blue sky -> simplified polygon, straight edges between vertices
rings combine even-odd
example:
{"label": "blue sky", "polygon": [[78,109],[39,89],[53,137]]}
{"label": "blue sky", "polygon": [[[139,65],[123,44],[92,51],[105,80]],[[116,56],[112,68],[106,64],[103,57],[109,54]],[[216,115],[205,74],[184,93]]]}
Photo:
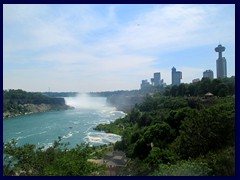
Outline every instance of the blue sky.
{"label": "blue sky", "polygon": [[167,84],[171,84],[171,69],[174,65],[178,71],[182,71],[182,82],[189,83],[196,78],[202,78],[203,71],[210,69],[214,71],[214,77],[216,77],[216,60],[218,56],[214,49],[220,42],[226,49],[223,55],[227,61],[227,73],[228,77],[235,75],[235,5],[220,4],[216,5],[167,4],[135,5],[114,4],[106,5],[88,5],[78,4],[52,5],[48,4],[44,5],[3,4],[3,89],[22,89],[28,91],[50,91],[72,91],[83,92],[139,89],[141,80],[146,79],[150,80],[154,72],[161,72],[161,76]]}

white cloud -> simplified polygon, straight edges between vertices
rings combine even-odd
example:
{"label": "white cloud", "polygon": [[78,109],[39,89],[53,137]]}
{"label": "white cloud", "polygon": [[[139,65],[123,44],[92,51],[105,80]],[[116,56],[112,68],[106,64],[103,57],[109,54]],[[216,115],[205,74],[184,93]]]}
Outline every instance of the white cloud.
{"label": "white cloud", "polygon": [[[231,32],[227,33],[223,36],[221,31],[215,31],[216,26],[223,26],[221,21],[218,20],[216,15],[219,13],[213,5],[204,6],[200,5],[199,6],[185,5],[171,5],[162,7],[158,6],[150,12],[141,15],[135,20],[121,27],[120,33],[116,36],[112,38],[102,42],[102,44],[110,44],[114,48],[120,48],[123,50],[135,51],[137,50],[142,51],[146,51],[154,49],[160,51],[173,51],[184,49],[189,47],[203,45],[211,43],[217,38],[221,37],[224,41],[228,39]],[[211,13],[212,8],[216,14]],[[209,16],[214,16],[210,19]]]}
{"label": "white cloud", "polygon": [[[216,45],[221,37],[222,42],[227,43],[231,43],[235,40],[234,21],[230,21],[231,14],[223,15],[226,5],[157,5],[152,9],[138,14],[135,19],[123,22],[119,22],[119,13],[124,13],[117,9],[124,5],[98,5],[102,8],[105,8],[102,13],[97,11],[99,7],[96,5],[3,5],[4,37],[4,64],[11,63],[25,63],[28,70],[28,63],[51,63],[55,66],[48,68],[52,71],[45,70],[49,77],[42,85],[52,82],[57,79],[66,79],[65,83],[73,88],[82,89],[89,86],[89,92],[94,85],[85,78],[99,79],[95,83],[95,88],[100,90],[100,83],[108,89],[115,88],[120,88],[124,86],[130,89],[138,87],[142,79],[150,79],[152,75],[155,71],[160,71],[164,79],[167,83],[171,83],[171,67],[174,65],[169,65],[169,69],[154,67],[154,64],[168,64],[167,59],[161,59],[162,55],[169,53],[176,53],[176,60],[178,62],[177,53],[192,47],[198,47],[208,45]],[[195,76],[199,77],[205,69],[201,67],[192,67],[185,65],[176,68],[183,72],[183,82],[190,82]],[[79,83],[77,78],[82,79],[79,86],[73,83]],[[55,86],[64,89],[63,84]],[[22,80],[28,77],[22,74]],[[41,76],[36,76],[36,80],[40,80]],[[23,72],[18,72],[19,77]],[[219,21],[219,15],[223,18]]]}

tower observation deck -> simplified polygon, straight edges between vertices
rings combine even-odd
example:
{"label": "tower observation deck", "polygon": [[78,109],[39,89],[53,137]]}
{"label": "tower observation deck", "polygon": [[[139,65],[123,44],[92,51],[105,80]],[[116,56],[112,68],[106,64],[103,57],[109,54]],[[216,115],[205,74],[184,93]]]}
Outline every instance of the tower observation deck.
{"label": "tower observation deck", "polygon": [[225,57],[222,57],[222,52],[226,51],[225,50],[225,47],[220,44],[219,43],[218,47],[215,48],[215,51],[218,52],[218,59],[216,60],[217,70],[217,78],[222,78],[227,77],[227,68],[226,61]]}
{"label": "tower observation deck", "polygon": [[215,51],[219,53],[219,59],[223,58],[222,57],[222,52],[226,51],[225,50],[225,47],[220,44],[219,43],[218,47],[215,48]]}

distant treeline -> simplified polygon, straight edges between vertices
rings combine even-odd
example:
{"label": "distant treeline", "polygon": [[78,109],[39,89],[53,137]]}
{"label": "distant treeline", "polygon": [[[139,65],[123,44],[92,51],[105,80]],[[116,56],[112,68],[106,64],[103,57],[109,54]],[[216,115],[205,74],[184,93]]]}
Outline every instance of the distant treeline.
{"label": "distant treeline", "polygon": [[33,92],[27,92],[20,89],[16,90],[11,89],[9,90],[3,90],[3,109],[4,117],[10,117],[18,115],[32,113],[37,112],[41,112],[51,110],[67,109],[69,107],[65,105],[65,100],[62,98],[52,98],[41,93]]}
{"label": "distant treeline", "polygon": [[[210,92],[217,96],[223,97],[223,96],[236,94],[235,93],[235,76],[233,76],[229,78],[217,79],[210,80],[209,78],[202,78],[201,81],[193,83],[181,83],[181,84],[177,86],[177,85],[164,87],[160,85],[158,86],[151,86],[151,85],[139,90],[123,90],[111,91],[93,92],[89,92],[90,95],[95,96],[108,97],[115,96],[126,96],[143,95],[150,94],[155,92],[159,92],[165,95],[169,96],[199,96],[203,95],[208,92]],[[73,97],[77,96],[78,92],[44,92],[41,94],[51,97]]]}
{"label": "distant treeline", "polygon": [[3,96],[5,104],[8,102],[8,103],[23,104],[31,103],[32,104],[43,104],[41,103],[48,104],[65,104],[65,103],[64,99],[60,98],[52,98],[44,95],[40,93],[34,92],[27,92],[20,89],[16,90],[11,89],[9,90],[4,90],[3,92]]}
{"label": "distant treeline", "polygon": [[211,80],[208,78],[202,78],[201,81],[194,83],[183,83],[178,86],[175,85],[173,86],[170,85],[166,87],[160,86],[162,85],[156,86],[149,86],[139,90],[125,91],[101,92],[95,93],[91,93],[94,95],[107,97],[107,102],[112,105],[116,107],[117,109],[125,112],[129,112],[135,105],[135,104],[143,102],[145,96],[155,94],[153,93],[158,93],[165,96],[170,96],[175,97],[179,96],[188,97],[202,97],[209,92],[216,96],[222,97],[231,96],[235,94],[235,76],[229,78],[219,79],[215,79]]}
{"label": "distant treeline", "polygon": [[163,85],[153,86],[151,85],[139,90],[124,90],[114,91],[94,92],[90,92],[91,95],[96,96],[110,97],[113,96],[117,97],[118,96],[140,96],[148,94],[152,94],[156,92],[166,96],[202,96],[207,93],[210,92],[215,96],[224,97],[228,95],[234,95],[235,93],[235,76],[233,76],[229,78],[215,79],[211,80],[208,78],[202,78],[199,82],[191,83],[182,83],[179,85],[169,85],[166,87],[161,86]]}
{"label": "distant treeline", "polygon": [[[193,83],[183,83],[177,86],[178,85],[164,87],[160,85],[156,86],[151,85],[143,88],[139,90],[123,90],[113,91],[93,92],[89,92],[90,96],[95,96],[106,97],[109,104],[116,107],[117,109],[125,112],[129,112],[137,103],[141,103],[146,95],[150,95],[156,92],[162,95],[167,96],[174,96],[172,97],[181,96],[185,96],[189,97],[198,96],[202,96],[209,92],[215,96],[224,97],[230,95],[235,95],[235,75],[229,78],[217,79],[210,80],[209,78],[202,78],[201,81]],[[52,97],[72,97],[77,96],[78,92],[45,92],[42,94]]]}
{"label": "distant treeline", "polygon": [[202,78],[201,81],[193,83],[187,84],[185,84],[183,83],[178,86],[174,85],[175,86],[169,86],[164,90],[163,95],[170,96],[175,96],[173,97],[180,96],[201,96],[209,92],[211,92],[213,95],[221,97],[224,97],[228,95],[234,95],[235,93],[235,76],[233,76],[229,78],[217,79],[210,80],[209,78]]}
{"label": "distant treeline", "polygon": [[77,96],[78,92],[44,92],[41,94],[51,97],[73,97]]}
{"label": "distant treeline", "polygon": [[[114,95],[123,95],[121,94],[128,95],[135,95],[141,93],[139,90],[119,90],[115,91],[108,91],[96,92],[92,92],[86,93],[92,96],[108,97]],[[50,97],[74,97],[78,95],[80,93],[76,92],[42,92],[43,95],[46,95]]]}
{"label": "distant treeline", "polygon": [[93,96],[97,96],[106,97],[122,95],[128,96],[137,95],[141,94],[141,91],[137,90],[119,90],[115,91],[111,91],[95,92],[90,92],[89,94]]}

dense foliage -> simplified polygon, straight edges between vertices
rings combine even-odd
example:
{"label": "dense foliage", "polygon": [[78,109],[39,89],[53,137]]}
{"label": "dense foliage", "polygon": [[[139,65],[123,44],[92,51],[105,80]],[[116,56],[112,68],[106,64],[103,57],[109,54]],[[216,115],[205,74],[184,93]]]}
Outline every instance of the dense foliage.
{"label": "dense foliage", "polygon": [[[131,160],[124,169],[118,172],[118,175],[157,175],[166,176],[170,175],[177,176],[231,176],[235,175],[235,77],[210,80],[204,77],[200,82],[169,87],[163,91],[157,90],[155,93],[147,95],[144,102],[138,104],[123,118],[119,119],[109,124],[100,124],[94,129],[117,134],[122,135],[122,140],[115,143],[114,149],[123,150]],[[43,150],[43,148],[36,149],[34,145],[26,145],[18,148],[14,142],[10,143],[4,144],[4,152],[5,156],[4,163],[4,175],[103,175],[105,171],[105,167],[90,163],[87,159],[92,158],[92,155],[97,153],[99,158],[102,154],[95,147],[91,148],[84,144],[80,145],[73,149],[68,149],[64,146],[61,146],[60,140],[54,143],[54,146]],[[203,97],[206,92],[214,93],[214,97]]]}
{"label": "dense foliage", "polygon": [[[127,155],[133,160],[119,175],[134,175],[138,174],[145,175],[234,175],[235,167],[235,104],[234,91],[230,91],[222,97],[221,90],[218,88],[220,94],[214,92],[220,96],[208,97],[201,96],[199,97],[193,96],[189,97],[185,96],[164,96],[159,93],[147,96],[144,102],[137,105],[123,118],[109,124],[101,125],[97,126],[96,129],[118,134],[122,135],[122,140],[115,144],[115,149],[119,149],[125,151]],[[134,166],[139,166],[138,171],[129,172],[127,169],[134,169]],[[204,83],[209,80],[203,79],[198,85]],[[209,91],[209,89],[202,91],[202,94]],[[147,167],[145,170],[143,167]]]}
{"label": "dense foliage", "polygon": [[198,82],[187,84],[185,84],[183,83],[178,86],[176,85],[166,88],[164,92],[164,95],[169,96],[175,96],[173,97],[180,96],[201,96],[209,92],[210,92],[217,96],[224,97],[228,95],[234,95],[235,93],[235,76],[233,76],[229,78],[217,79],[210,80],[209,78],[202,78],[202,80]]}
{"label": "dense foliage", "polygon": [[3,90],[3,109],[4,117],[9,117],[23,114],[27,113],[40,112],[49,110],[53,110],[66,109],[69,107],[65,105],[65,102],[63,98],[52,98],[47,96],[40,93],[32,92],[27,92],[20,89],[16,90],[11,89],[9,90]]}
{"label": "dense foliage", "polygon": [[84,176],[93,175],[104,175],[106,171],[106,167],[103,165],[99,165],[88,161],[88,159],[96,156],[96,148],[92,148],[85,144],[76,145],[78,146],[72,149],[68,149],[66,145],[61,143],[61,137],[56,141],[55,141],[53,146],[46,149],[44,147],[38,148],[33,145],[27,144],[21,147],[17,147],[14,141],[4,144],[4,157],[3,174],[6,176],[13,176],[17,175],[26,176],[77,176],[86,175]]}

